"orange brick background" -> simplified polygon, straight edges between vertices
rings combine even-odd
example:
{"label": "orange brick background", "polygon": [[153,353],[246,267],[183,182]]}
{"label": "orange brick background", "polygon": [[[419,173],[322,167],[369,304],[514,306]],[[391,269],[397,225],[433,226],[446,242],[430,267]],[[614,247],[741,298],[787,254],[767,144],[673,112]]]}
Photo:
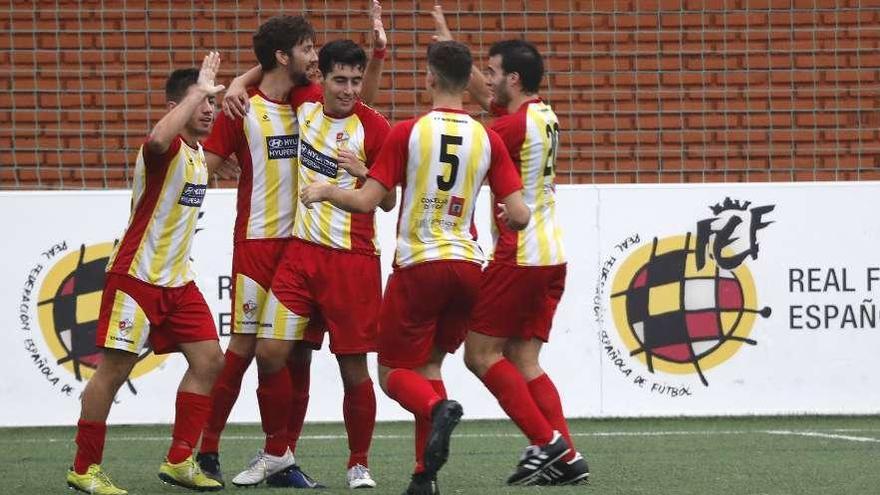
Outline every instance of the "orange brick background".
{"label": "orange brick background", "polygon": [[[548,72],[543,93],[559,114],[563,130],[558,168],[559,182],[584,183],[853,180],[880,179],[880,0],[693,1],[581,0],[560,1],[459,0],[443,2],[453,32],[472,47],[481,66],[492,41],[524,35],[545,54]],[[136,148],[163,111],[163,81],[172,68],[195,65],[207,49],[219,49],[224,59],[221,83],[255,63],[249,42],[258,23],[278,13],[306,13],[317,27],[320,41],[344,36],[366,42],[367,0],[325,0],[309,2],[229,1],[87,1],[25,2],[14,0],[0,10],[0,184],[3,189],[108,188],[128,187]],[[384,1],[385,19],[392,46],[377,107],[394,122],[426,109],[429,103],[422,92],[425,48],[433,26],[428,13],[433,1]]]}

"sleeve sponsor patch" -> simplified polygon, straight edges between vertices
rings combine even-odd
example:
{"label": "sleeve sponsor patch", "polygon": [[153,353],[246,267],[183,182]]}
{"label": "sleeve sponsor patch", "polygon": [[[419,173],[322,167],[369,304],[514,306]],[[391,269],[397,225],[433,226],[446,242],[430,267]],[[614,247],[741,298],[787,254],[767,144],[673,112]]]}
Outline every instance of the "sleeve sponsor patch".
{"label": "sleeve sponsor patch", "polygon": [[305,167],[328,177],[333,178],[337,178],[338,168],[338,163],[336,159],[323,154],[310,145],[306,140],[301,141],[300,164]]}
{"label": "sleeve sponsor patch", "polygon": [[266,136],[267,146],[267,152],[269,160],[295,158],[297,151],[298,135],[279,135],[275,136]]}
{"label": "sleeve sponsor patch", "polygon": [[194,184],[187,182],[183,187],[178,204],[185,206],[195,207],[199,207],[202,205],[207,186],[206,184]]}

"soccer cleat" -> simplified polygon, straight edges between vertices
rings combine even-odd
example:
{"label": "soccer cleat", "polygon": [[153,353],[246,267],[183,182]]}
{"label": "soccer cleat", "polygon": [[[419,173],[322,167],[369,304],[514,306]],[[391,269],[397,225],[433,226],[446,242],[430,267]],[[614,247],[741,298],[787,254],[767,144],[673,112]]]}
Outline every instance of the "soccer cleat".
{"label": "soccer cleat", "polygon": [[406,491],[401,495],[440,495],[439,489],[436,478],[436,474],[430,474],[426,472],[412,474],[411,481]]}
{"label": "soccer cleat", "polygon": [[119,488],[115,485],[99,464],[91,464],[85,474],[78,474],[72,468],[67,472],[66,479],[69,488],[93,495],[128,495],[127,491]]}
{"label": "soccer cleat", "polygon": [[206,476],[192,456],[190,456],[182,462],[176,464],[172,464],[166,460],[159,468],[158,477],[165,483],[178,486],[196,491],[217,491],[223,489],[223,484]]}
{"label": "soccer cleat", "polygon": [[237,475],[232,479],[232,483],[237,486],[254,486],[259,484],[265,480],[270,476],[283,470],[295,464],[295,460],[291,451],[288,448],[283,456],[275,456],[268,454],[261,450],[257,454],[250,462],[248,468]]}
{"label": "soccer cleat", "polygon": [[567,443],[558,431],[554,431],[553,437],[549,443],[539,446],[530,445],[525,450],[517,466],[516,470],[507,480],[507,485],[530,485],[552,464],[564,456],[570,449]]}
{"label": "soccer cleat", "polygon": [[347,481],[349,488],[353,489],[366,488],[372,488],[376,487],[376,482],[371,476],[369,468],[360,464],[356,464],[347,470]]}
{"label": "soccer cleat", "polygon": [[289,467],[269,476],[266,481],[268,486],[277,487],[283,487],[305,489],[319,489],[327,487],[319,483],[302,471],[298,465],[294,464]]}
{"label": "soccer cleat", "polygon": [[432,408],[432,428],[425,447],[423,456],[425,472],[433,475],[437,473],[447,461],[449,454],[450,441],[452,432],[459,422],[463,412],[462,406],[455,400],[441,400]]}
{"label": "soccer cleat", "polygon": [[196,456],[196,461],[204,474],[211,479],[219,482],[225,486],[220,465],[219,457],[219,453],[198,453]]}
{"label": "soccer cleat", "polygon": [[545,486],[553,485],[557,486],[564,485],[579,485],[586,484],[589,480],[589,468],[587,463],[580,453],[576,453],[575,457],[569,461],[566,461],[561,458],[552,464],[543,472],[538,476],[533,484]]}

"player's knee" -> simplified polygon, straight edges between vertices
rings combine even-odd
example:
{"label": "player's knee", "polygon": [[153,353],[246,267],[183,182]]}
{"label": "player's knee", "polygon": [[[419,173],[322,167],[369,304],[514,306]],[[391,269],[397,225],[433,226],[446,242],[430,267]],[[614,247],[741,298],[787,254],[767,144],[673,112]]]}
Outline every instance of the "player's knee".
{"label": "player's knee", "polygon": [[258,370],[261,373],[273,373],[281,369],[285,366],[289,352],[289,347],[284,345],[286,342],[269,339],[259,341],[256,347],[255,353]]}
{"label": "player's knee", "polygon": [[501,352],[493,352],[489,349],[475,346],[469,346],[465,345],[464,361],[467,368],[478,377],[482,377],[495,362],[502,358]]}
{"label": "player's knee", "polygon": [[218,377],[224,368],[225,364],[225,359],[222,353],[218,351],[214,355],[209,358],[206,367],[206,373],[210,376],[212,383]]}

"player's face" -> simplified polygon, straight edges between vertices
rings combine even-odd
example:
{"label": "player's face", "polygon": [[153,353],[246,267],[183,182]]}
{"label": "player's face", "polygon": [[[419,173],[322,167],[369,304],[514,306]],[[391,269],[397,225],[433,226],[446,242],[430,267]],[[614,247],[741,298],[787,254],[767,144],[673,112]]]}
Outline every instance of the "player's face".
{"label": "player's face", "polygon": [[507,77],[502,68],[502,59],[500,55],[490,57],[486,71],[486,81],[493,101],[496,105],[505,106],[509,103],[511,98],[507,81]]}
{"label": "player's face", "polygon": [[363,69],[347,65],[334,64],[331,72],[323,78],[323,86],[324,104],[327,111],[334,115],[343,115],[351,112],[361,92],[363,81]]}
{"label": "player's face", "polygon": [[[206,96],[195,110],[186,125],[187,129],[192,135],[201,137],[209,134],[215,117],[215,98],[212,96]],[[188,92],[195,90],[195,86],[190,86]]]}
{"label": "player's face", "polygon": [[310,72],[314,71],[317,66],[318,56],[313,40],[307,39],[292,48],[291,51],[292,56],[288,65],[288,73],[292,82],[297,85],[303,85],[308,83]]}

